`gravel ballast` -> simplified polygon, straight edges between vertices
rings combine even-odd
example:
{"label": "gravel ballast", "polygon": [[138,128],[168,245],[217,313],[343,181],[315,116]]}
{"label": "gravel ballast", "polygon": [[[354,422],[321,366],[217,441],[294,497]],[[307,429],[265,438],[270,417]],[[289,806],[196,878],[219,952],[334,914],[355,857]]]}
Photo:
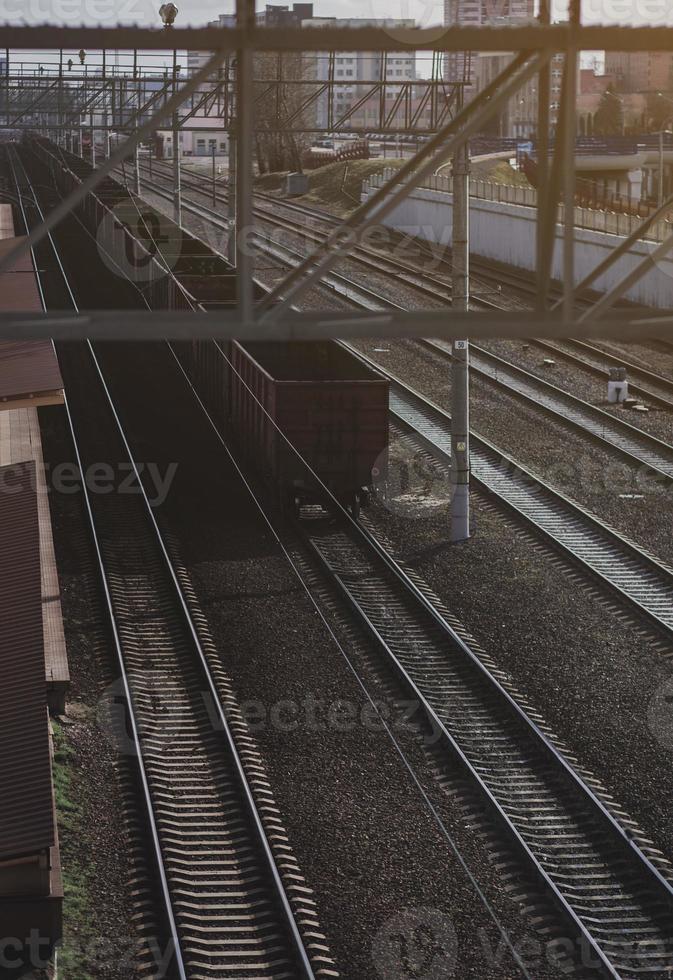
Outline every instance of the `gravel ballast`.
{"label": "gravel ballast", "polygon": [[[177,433],[189,431],[189,453],[179,453],[177,473],[166,505],[159,510],[162,521],[177,543],[240,703],[252,710],[253,731],[302,872],[315,893],[321,923],[340,971],[352,979],[376,975],[376,945],[404,911],[433,909],[450,920],[458,935],[458,976],[480,978],[517,976],[510,959],[490,966],[485,946],[498,947],[498,936],[390,741],[384,734],[361,724],[341,726],[340,705],[351,706],[357,718],[362,718],[363,695],[340,652],[241,483],[208,430],[204,429],[194,402],[179,385],[162,349],[154,348],[151,375],[137,345],[132,363],[122,348],[105,348],[103,363],[124,418],[130,420],[132,440],[161,463],[184,444]],[[152,408],[141,416],[133,397],[142,382],[150,389]],[[509,902],[517,937],[530,929]],[[477,870],[489,880],[498,878],[486,864]],[[501,883],[499,899],[507,904]]]}
{"label": "gravel ballast", "polygon": [[[595,772],[666,853],[673,853],[673,830],[667,786],[673,761],[673,715],[667,714],[665,698],[673,681],[672,669],[637,628],[622,620],[581,587],[489,505],[485,506],[474,496],[475,535],[469,542],[452,546],[449,541],[449,518],[445,483],[440,476],[435,484],[415,495],[408,488],[402,497],[377,505],[372,512],[377,527],[483,645],[584,765]],[[448,380],[438,378],[425,358],[415,358],[408,348],[373,355],[374,344],[360,344],[361,348],[438,401],[448,405]],[[481,401],[476,397],[473,421],[476,429],[485,429]],[[553,426],[544,429],[548,447],[553,447]],[[501,436],[510,416],[504,416],[500,431],[486,434]],[[518,440],[516,458],[527,462]],[[396,443],[395,452],[405,453],[405,443]],[[657,508],[663,525],[662,507]]]}
{"label": "gravel ballast", "polygon": [[[505,389],[473,374],[471,382],[471,427],[552,487],[563,492],[619,531],[669,564],[673,564],[673,540],[669,530],[673,523],[673,485],[643,475],[640,465],[632,464],[608,449],[604,449],[569,426],[550,417],[548,413],[507,393]],[[391,342],[362,341],[355,345],[367,355],[445,408],[450,409],[451,362],[419,347],[414,341]]]}

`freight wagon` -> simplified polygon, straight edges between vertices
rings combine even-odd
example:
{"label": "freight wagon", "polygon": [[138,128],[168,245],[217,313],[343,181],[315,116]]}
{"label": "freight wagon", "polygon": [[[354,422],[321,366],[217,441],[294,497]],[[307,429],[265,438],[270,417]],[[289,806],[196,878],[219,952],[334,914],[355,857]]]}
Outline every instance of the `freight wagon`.
{"label": "freight wagon", "polygon": [[[388,381],[336,342],[232,342],[219,346],[210,340],[176,343],[175,350],[212,415],[275,486],[282,504],[297,509],[305,502],[326,500],[321,484],[356,516],[371,492],[372,483],[383,484],[387,474],[388,424]],[[151,309],[218,309],[235,303],[235,271],[205,244],[161,214],[151,221],[153,209],[143,203],[142,221],[124,186],[109,177],[81,205],[80,212],[101,246],[124,267],[131,261],[134,273],[143,270],[143,294]],[[70,192],[90,171],[90,165],[69,153],[57,158],[50,143],[36,139],[31,145],[63,194]],[[170,274],[154,252],[155,223],[173,250]],[[256,294],[259,299],[265,290],[256,283]]]}
{"label": "freight wagon", "polygon": [[283,343],[255,341],[230,344],[230,411],[232,428],[245,453],[274,483],[283,506],[290,506],[297,514],[302,504],[327,501],[321,482],[357,519],[361,505],[367,503],[373,482],[381,483],[386,479],[388,440],[388,381],[333,341]]}

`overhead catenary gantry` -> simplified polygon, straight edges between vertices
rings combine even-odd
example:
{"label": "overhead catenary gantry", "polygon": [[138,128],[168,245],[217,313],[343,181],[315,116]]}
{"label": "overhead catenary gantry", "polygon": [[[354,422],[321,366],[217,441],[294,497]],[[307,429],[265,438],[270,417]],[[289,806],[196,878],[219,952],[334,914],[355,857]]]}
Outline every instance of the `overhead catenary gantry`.
{"label": "overhead catenary gantry", "polygon": [[[539,24],[513,27],[388,30],[380,27],[304,27],[300,30],[257,25],[248,15],[251,5],[240,1],[236,28],[174,28],[168,31],[133,28],[2,27],[2,42],[9,50],[119,51],[206,51],[203,66],[171,82],[140,106],[131,101],[133,129],[77,191],[59,205],[30,237],[29,244],[45,234],[103,178],[159,128],[170,126],[172,115],[183,105],[196,105],[228,60],[237,57],[236,99],[253,106],[255,95],[254,54],[347,51],[397,52],[401,49],[445,53],[449,51],[509,51],[517,54],[507,68],[470,102],[437,122],[436,131],[388,182],[350,215],[342,227],[276,285],[270,297],[255,306],[242,302],[250,294],[251,262],[240,265],[242,307],[235,313],[134,316],[134,336],[178,335],[307,337],[431,335],[458,338],[488,336],[662,336],[672,332],[673,316],[634,308],[612,312],[609,324],[601,316],[607,306],[598,304],[580,317],[575,311],[574,144],[575,75],[579,51],[598,49],[625,51],[672,49],[673,29],[582,26],[576,2],[567,23],[550,25],[544,9]],[[512,314],[455,310],[381,314],[299,314],[294,307],[304,291],[329,271],[364,233],[397,206],[421,180],[454,155],[527,80],[537,78],[543,92],[552,56],[562,53],[565,61],[560,123],[550,156],[542,162],[537,221],[539,291],[537,309]],[[238,212],[250,214],[253,188],[251,143],[255,113],[243,113],[248,125],[236,135]],[[564,203],[563,220],[564,302],[554,309],[549,296],[552,257],[560,203]],[[69,323],[70,336],[114,334],[120,325],[109,314],[93,312]],[[50,336],[61,327],[50,317],[34,319],[30,326],[21,318],[4,313],[0,325],[5,336],[29,329],[32,335]],[[548,132],[548,109],[543,103],[540,113],[541,134]],[[11,252],[0,265],[0,272],[15,258]],[[624,290],[618,288],[609,298],[610,307]],[[632,275],[646,272],[646,263]],[[671,247],[667,241],[658,252]]]}

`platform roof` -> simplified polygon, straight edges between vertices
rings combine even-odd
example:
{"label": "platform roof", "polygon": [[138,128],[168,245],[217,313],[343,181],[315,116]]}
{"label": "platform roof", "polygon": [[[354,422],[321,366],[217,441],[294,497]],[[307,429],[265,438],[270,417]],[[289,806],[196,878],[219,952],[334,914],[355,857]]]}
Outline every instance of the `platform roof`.
{"label": "platform roof", "polygon": [[[43,306],[33,265],[31,253],[29,252],[20,256],[8,271],[0,273],[0,311],[43,312]],[[22,237],[0,237],[0,261],[14,247],[21,241]]]}
{"label": "platform roof", "polygon": [[63,383],[54,348],[50,341],[0,341],[0,410],[17,407],[21,404],[30,404],[34,405],[60,403],[63,399]]}
{"label": "platform roof", "polygon": [[0,860],[33,854],[55,845],[55,831],[43,639],[39,533],[34,464],[30,462],[0,468],[0,662],[0,690],[2,694],[0,715]]}

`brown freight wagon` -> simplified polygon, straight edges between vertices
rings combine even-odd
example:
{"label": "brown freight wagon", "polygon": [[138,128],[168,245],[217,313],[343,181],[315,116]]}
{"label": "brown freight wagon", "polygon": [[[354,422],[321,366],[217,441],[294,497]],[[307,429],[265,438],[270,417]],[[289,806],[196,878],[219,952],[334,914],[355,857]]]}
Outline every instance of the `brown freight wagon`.
{"label": "brown freight wagon", "polygon": [[388,441],[388,381],[333,341],[283,343],[253,341],[231,343],[230,405],[232,428],[240,445],[258,467],[270,476],[278,490],[282,503],[298,510],[303,503],[326,500],[319,481],[325,484],[332,494],[357,517],[361,504],[367,501],[373,482],[381,483],[386,477]]}

